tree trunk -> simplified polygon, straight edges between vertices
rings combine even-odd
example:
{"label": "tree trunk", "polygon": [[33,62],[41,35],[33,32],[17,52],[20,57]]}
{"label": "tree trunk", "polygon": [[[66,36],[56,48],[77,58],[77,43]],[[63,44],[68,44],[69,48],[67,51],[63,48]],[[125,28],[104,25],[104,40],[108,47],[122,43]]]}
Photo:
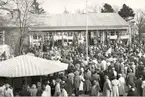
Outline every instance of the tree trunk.
{"label": "tree trunk", "polygon": [[16,45],[15,54],[17,56],[22,54],[23,46],[23,41],[24,39],[21,35],[21,38],[20,36]]}

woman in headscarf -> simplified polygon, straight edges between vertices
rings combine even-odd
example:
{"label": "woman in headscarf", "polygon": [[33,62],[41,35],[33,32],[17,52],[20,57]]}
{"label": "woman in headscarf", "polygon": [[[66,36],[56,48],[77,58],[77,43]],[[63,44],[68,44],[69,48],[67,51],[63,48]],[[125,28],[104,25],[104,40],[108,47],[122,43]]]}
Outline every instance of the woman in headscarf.
{"label": "woman in headscarf", "polygon": [[30,90],[31,96],[36,96],[37,92],[37,89],[35,84],[33,84]]}
{"label": "woman in headscarf", "polygon": [[98,81],[94,80],[93,83],[93,85],[91,89],[91,94],[89,95],[94,96],[99,96],[100,86]]}

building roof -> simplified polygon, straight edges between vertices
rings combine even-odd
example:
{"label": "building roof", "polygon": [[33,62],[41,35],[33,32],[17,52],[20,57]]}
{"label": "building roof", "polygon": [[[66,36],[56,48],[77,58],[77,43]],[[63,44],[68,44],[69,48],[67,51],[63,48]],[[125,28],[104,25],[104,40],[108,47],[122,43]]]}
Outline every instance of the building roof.
{"label": "building roof", "polygon": [[[32,30],[35,30],[32,28],[34,28],[38,30],[43,30],[41,29],[46,30],[85,30],[86,24],[87,19],[86,14],[53,14],[55,15],[43,16],[37,16],[32,19],[35,21],[31,22]],[[89,29],[120,29],[126,29],[123,27],[128,27],[129,25],[125,20],[116,13],[90,13],[92,14],[88,14],[88,25]]]}

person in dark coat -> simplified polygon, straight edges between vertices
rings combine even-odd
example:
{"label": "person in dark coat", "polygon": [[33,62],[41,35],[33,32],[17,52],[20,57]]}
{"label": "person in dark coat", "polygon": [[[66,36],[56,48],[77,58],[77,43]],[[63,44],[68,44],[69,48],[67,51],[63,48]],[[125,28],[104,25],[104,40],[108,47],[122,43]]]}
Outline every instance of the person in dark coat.
{"label": "person in dark coat", "polygon": [[21,96],[31,96],[31,94],[28,90],[28,86],[26,85],[25,84],[19,94]]}
{"label": "person in dark coat", "polygon": [[100,86],[102,92],[103,90],[103,86],[105,82],[104,76],[105,76],[103,71],[100,70],[99,72],[100,80]]}
{"label": "person in dark coat", "polygon": [[129,69],[129,72],[127,76],[127,84],[130,85],[135,84],[135,79],[136,79],[135,75],[132,71],[132,69]]}
{"label": "person in dark coat", "polygon": [[79,89],[81,81],[80,77],[79,76],[79,71],[76,71],[75,73],[74,82],[75,94],[75,96],[79,96]]}
{"label": "person in dark coat", "polygon": [[142,87],[141,89],[142,81],[142,77],[141,74],[135,83],[138,95],[138,96],[142,96]]}
{"label": "person in dark coat", "polygon": [[71,78],[69,76],[66,81],[66,90],[68,94],[68,96],[72,96],[73,88],[73,83]]}
{"label": "person in dark coat", "polygon": [[43,92],[42,87],[40,82],[38,82],[37,85],[37,90],[38,88],[36,95],[37,96],[41,96]]}
{"label": "person in dark coat", "polygon": [[94,80],[93,82],[93,86],[92,86],[90,95],[93,96],[99,96],[100,86],[98,81]]}
{"label": "person in dark coat", "polygon": [[95,80],[99,82],[100,80],[100,76],[97,71],[99,70],[96,70],[93,75],[92,77],[94,81]]}
{"label": "person in dark coat", "polygon": [[51,87],[51,95],[54,96],[55,91],[56,81],[54,80],[53,79],[50,85]]}

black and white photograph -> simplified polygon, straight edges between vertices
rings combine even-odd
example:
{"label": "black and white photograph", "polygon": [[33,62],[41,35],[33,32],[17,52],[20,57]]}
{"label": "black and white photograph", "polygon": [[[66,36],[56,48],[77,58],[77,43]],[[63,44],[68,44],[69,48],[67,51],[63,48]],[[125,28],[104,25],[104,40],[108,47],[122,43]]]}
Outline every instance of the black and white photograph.
{"label": "black and white photograph", "polygon": [[0,0],[0,97],[19,97],[23,96],[28,97],[86,97],[110,97],[145,96],[145,0]]}

